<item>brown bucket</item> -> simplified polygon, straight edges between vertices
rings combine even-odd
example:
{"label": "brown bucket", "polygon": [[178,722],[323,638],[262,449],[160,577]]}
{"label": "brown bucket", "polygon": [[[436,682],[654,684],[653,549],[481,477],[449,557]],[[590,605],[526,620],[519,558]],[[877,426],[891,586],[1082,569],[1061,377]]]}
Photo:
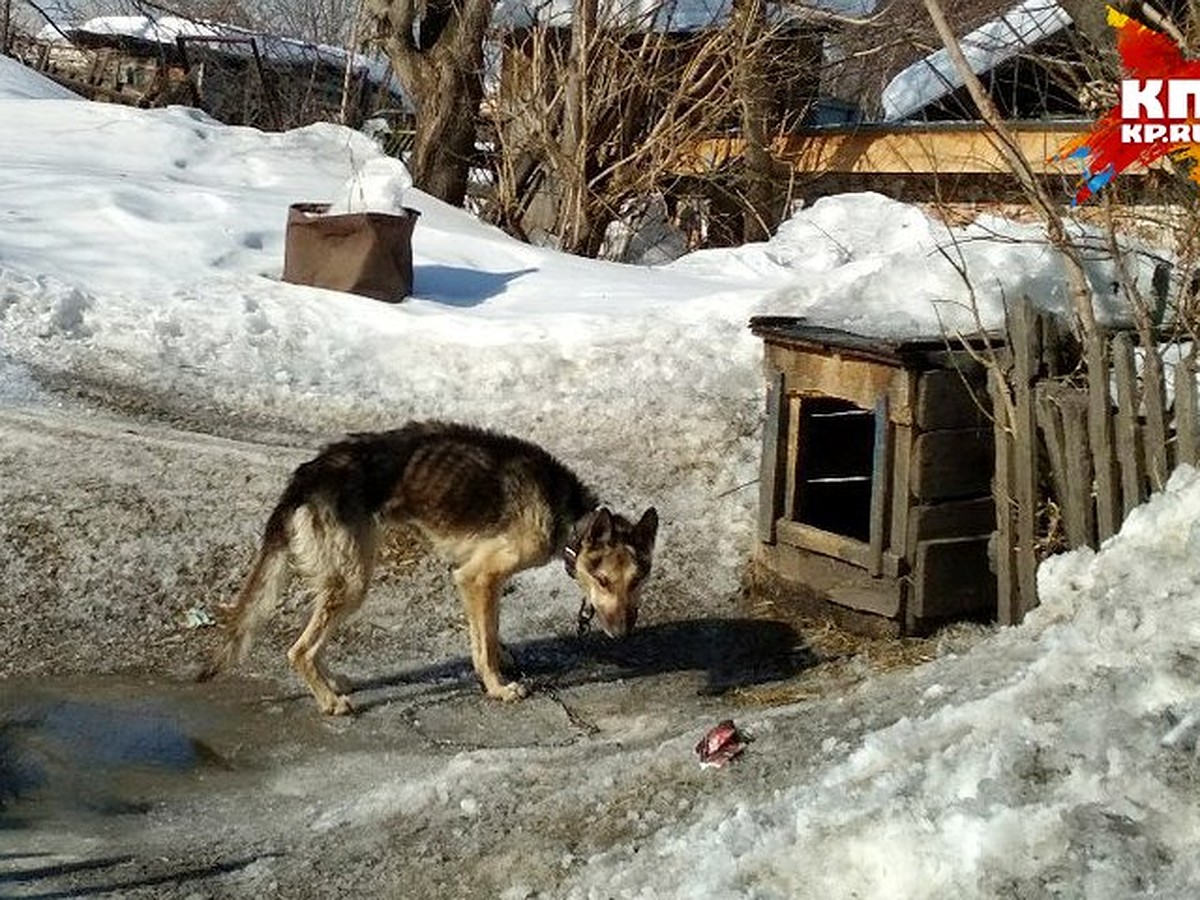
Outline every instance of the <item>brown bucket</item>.
{"label": "brown bucket", "polygon": [[399,302],[411,293],[413,276],[411,237],[420,211],[407,208],[400,214],[370,212],[326,215],[330,204],[299,203],[289,206],[285,245],[283,281],[353,293],[388,302]]}

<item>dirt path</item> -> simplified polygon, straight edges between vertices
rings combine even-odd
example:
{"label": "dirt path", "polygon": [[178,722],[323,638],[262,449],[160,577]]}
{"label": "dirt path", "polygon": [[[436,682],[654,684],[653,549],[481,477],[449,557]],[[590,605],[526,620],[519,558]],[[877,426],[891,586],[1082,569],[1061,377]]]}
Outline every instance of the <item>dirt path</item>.
{"label": "dirt path", "polygon": [[726,793],[740,804],[804,769],[819,746],[822,713],[788,725],[803,754],[751,753],[734,768],[702,771],[692,748],[706,727],[723,718],[749,716],[763,735],[777,727],[770,713],[753,704],[753,685],[800,677],[816,660],[790,626],[730,614],[729,598],[715,598],[711,609],[672,610],[670,576],[655,585],[662,600],[646,626],[622,643],[573,634],[575,594],[555,566],[518,580],[507,599],[503,632],[534,695],[519,705],[500,705],[483,698],[466,662],[459,612],[445,572],[436,563],[399,554],[383,572],[361,617],[347,629],[332,656],[355,684],[356,718],[324,719],[285,668],[282,651],[297,620],[285,615],[268,629],[245,667],[232,676],[198,686],[185,677],[210,646],[212,628],[188,627],[236,589],[265,512],[289,471],[311,448],[229,440],[126,419],[0,410],[0,566],[7,588],[0,597],[4,639],[0,663],[0,894],[30,897],[104,895],[187,898],[237,896],[553,897],[586,880],[588,861],[602,854],[636,852],[640,841]]}

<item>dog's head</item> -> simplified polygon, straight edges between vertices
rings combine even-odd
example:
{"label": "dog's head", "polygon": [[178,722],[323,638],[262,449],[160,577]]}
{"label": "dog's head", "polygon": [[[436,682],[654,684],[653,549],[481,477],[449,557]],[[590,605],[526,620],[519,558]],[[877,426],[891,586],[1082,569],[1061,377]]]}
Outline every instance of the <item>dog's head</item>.
{"label": "dog's head", "polygon": [[638,612],[638,593],[651,569],[652,556],[658,525],[657,511],[651,506],[636,524],[602,507],[581,520],[574,547],[573,576],[585,592],[584,608],[594,615],[602,629],[609,637],[622,637],[634,628]]}

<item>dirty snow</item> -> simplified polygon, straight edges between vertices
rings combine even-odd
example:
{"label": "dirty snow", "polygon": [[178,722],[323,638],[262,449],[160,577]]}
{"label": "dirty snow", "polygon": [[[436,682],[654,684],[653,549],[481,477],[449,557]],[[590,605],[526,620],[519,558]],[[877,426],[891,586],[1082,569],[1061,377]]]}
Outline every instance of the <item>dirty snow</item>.
{"label": "dirty snow", "polygon": [[[961,39],[961,48],[973,73],[982,74],[1071,25],[1072,19],[1055,0],[1024,0],[997,18],[985,23]],[[939,49],[918,60],[898,73],[885,87],[880,97],[886,121],[896,121],[905,119],[962,86],[963,82],[945,49]]]}
{"label": "dirty snow", "polygon": [[344,48],[258,32],[237,26],[168,15],[112,15],[92,17],[80,22],[66,22],[61,19],[43,26],[37,35],[38,40],[48,42],[69,42],[70,38],[64,31],[95,35],[115,35],[173,47],[181,39],[226,39],[221,48],[225,53],[248,54],[252,51],[237,43],[251,37],[255,42],[254,50],[267,58],[297,63],[322,61],[331,66],[342,67],[351,66],[356,75],[363,74],[373,83],[386,85],[395,96],[403,95],[398,82],[391,74],[390,64],[382,57],[348,53]]}
{"label": "dirty snow", "polygon": [[[1025,291],[1061,305],[1059,264],[1031,229],[993,221],[950,231],[918,210],[871,194],[828,198],[797,214],[770,243],[693,254],[669,266],[644,269],[572,258],[523,245],[408,186],[401,164],[382,159],[366,138],[329,125],[270,135],[221,125],[189,109],[142,111],[52,98],[61,94],[0,59],[0,456],[33,461],[0,488],[0,499],[34,503],[77,477],[79,492],[158,467],[158,506],[182,521],[204,493],[239,492],[239,509],[197,508],[205,540],[229,523],[247,552],[259,523],[243,513],[278,487],[266,481],[271,448],[203,436],[159,435],[160,419],[234,435],[238,422],[310,436],[393,424],[415,415],[453,416],[528,434],[552,447],[622,506],[656,502],[664,521],[655,581],[660,617],[726,613],[751,542],[756,476],[761,414],[760,349],[744,325],[753,313],[789,313],[877,334],[923,334],[1002,321],[1003,301]],[[905,674],[874,677],[843,697],[736,711],[739,727],[754,738],[743,760],[701,773],[691,748],[702,728],[729,712],[728,702],[647,704],[644,680],[618,696],[585,685],[574,702],[592,701],[594,733],[550,746],[440,746],[441,757],[365,745],[391,727],[387,704],[320,736],[323,746],[358,740],[358,750],[277,760],[263,795],[224,794],[215,775],[203,799],[152,807],[143,841],[163,857],[186,845],[198,860],[216,843],[262,851],[248,865],[217,871],[213,894],[306,895],[297,885],[319,878],[322,861],[361,880],[341,885],[348,895],[406,892],[422,872],[459,896],[480,896],[441,868],[425,841],[435,827],[496,849],[506,897],[1192,897],[1200,880],[1197,774],[1200,766],[1200,475],[1185,468],[1098,553],[1080,551],[1048,561],[1039,574],[1044,605],[1021,627],[1002,630]],[[417,208],[414,298],[396,306],[280,283],[283,229],[288,203],[353,197]],[[140,555],[121,532],[81,506],[62,525],[105,542],[103,553],[67,545],[60,603],[91,593],[104,617],[120,617],[122,584]],[[574,720],[543,696],[512,710],[470,702],[484,734],[506,719],[568,735]],[[547,626],[531,599],[561,576],[533,572],[513,601],[516,631],[528,636]],[[148,533],[134,536],[163,578],[195,562]],[[270,843],[337,835],[296,873]],[[19,593],[47,575],[6,552],[0,555],[6,591]],[[144,398],[136,428],[88,405],[113,393]],[[82,826],[54,833],[39,849],[77,854],[100,844]],[[89,419],[85,459],[44,457]],[[54,660],[7,660],[8,671],[50,674]],[[973,313],[967,290],[942,251],[963,263],[978,287]],[[234,454],[250,490],[220,483]],[[291,447],[270,471],[282,473],[305,449]],[[187,896],[187,882],[158,884]]]}

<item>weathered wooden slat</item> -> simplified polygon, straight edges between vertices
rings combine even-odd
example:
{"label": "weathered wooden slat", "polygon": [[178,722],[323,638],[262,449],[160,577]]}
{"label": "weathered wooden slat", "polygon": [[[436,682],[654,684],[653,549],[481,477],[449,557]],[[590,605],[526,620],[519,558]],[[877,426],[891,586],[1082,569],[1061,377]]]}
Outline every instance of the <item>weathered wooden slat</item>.
{"label": "weathered wooden slat", "polygon": [[991,480],[988,465],[994,455],[992,428],[975,428],[933,431],[920,434],[915,439],[911,474],[913,495],[924,501],[977,496],[988,492]]}
{"label": "weathered wooden slat", "polygon": [[1079,391],[1064,391],[1056,397],[1062,416],[1064,433],[1066,477],[1069,486],[1064,513],[1065,520],[1074,524],[1068,535],[1072,547],[1085,546],[1098,547],[1099,539],[1092,490],[1094,475],[1092,467],[1094,456],[1089,447],[1089,406],[1087,398]]}
{"label": "weathered wooden slat", "polygon": [[784,395],[784,377],[782,373],[777,373],[767,382],[766,413],[763,429],[760,471],[758,521],[758,536],[760,541],[772,544],[775,540],[775,522],[782,511],[786,453],[780,453],[780,439],[786,436],[786,399]]}
{"label": "weathered wooden slat", "polygon": [[893,425],[892,430],[893,464],[891,499],[890,547],[898,554],[904,555],[908,544],[909,508],[913,502],[910,491],[913,438],[913,430],[911,426],[903,425]]}
{"label": "weathered wooden slat", "polygon": [[980,427],[987,424],[982,399],[976,397],[975,392],[986,393],[986,386],[980,381],[971,385],[960,371],[950,369],[929,371],[919,376],[915,407],[915,424],[920,431],[957,428]]}
{"label": "weathered wooden slat", "polygon": [[988,570],[988,537],[977,536],[920,541],[917,547],[913,576],[913,590],[908,609],[909,616],[914,619],[948,618],[987,615],[996,605],[996,582]]}
{"label": "weathered wooden slat", "polygon": [[996,533],[994,566],[997,580],[997,603],[996,616],[999,623],[1009,625],[1016,624],[1020,619],[1020,601],[1014,552],[1015,524],[1014,504],[1011,492],[1013,477],[1011,428],[1009,410],[1011,402],[1006,378],[999,368],[993,368],[988,375],[989,394],[992,402],[994,429],[994,466],[993,495],[996,513]]}
{"label": "weathered wooden slat", "polygon": [[759,544],[759,559],[764,560],[772,571],[786,580],[803,587],[802,595],[814,595],[845,607],[888,619],[895,620],[902,614],[907,590],[907,580],[898,578],[872,578],[862,567],[825,555],[801,549],[780,542],[774,545]]}
{"label": "weathered wooden slat", "polygon": [[1146,468],[1152,490],[1159,491],[1165,486],[1171,467],[1168,446],[1166,403],[1162,359],[1157,345],[1143,347],[1142,375],[1143,385],[1143,406],[1146,422],[1144,437]]}
{"label": "weathered wooden slat", "polygon": [[1011,425],[1013,445],[1012,471],[1013,485],[1011,493],[1016,505],[1016,530],[1015,539],[1019,603],[1015,621],[1019,622],[1027,611],[1037,605],[1035,540],[1038,493],[1038,448],[1033,389],[1040,368],[1041,332],[1029,298],[1025,296],[1016,306],[1013,324],[1013,407],[1014,419]]}
{"label": "weathered wooden slat", "polygon": [[[806,524],[780,519],[776,524],[777,542],[827,556],[847,562],[869,572],[871,563],[871,550],[869,544]],[[901,567],[898,555],[885,550],[881,560],[881,574],[890,577],[898,577]]]}
{"label": "weathered wooden slat", "polygon": [[1116,532],[1121,516],[1120,484],[1117,476],[1113,437],[1112,401],[1109,392],[1109,373],[1107,346],[1100,334],[1085,335],[1088,394],[1088,434],[1095,484],[1097,537],[1101,543]]}
{"label": "weathered wooden slat", "polygon": [[1186,463],[1195,466],[1200,458],[1197,430],[1198,419],[1196,377],[1196,362],[1194,353],[1190,353],[1176,364],[1174,371],[1175,419],[1176,435],[1176,464]]}
{"label": "weathered wooden slat", "polygon": [[[1090,462],[1086,426],[1087,403],[1085,395],[1073,386],[1056,382],[1043,382],[1037,386],[1038,422],[1049,459],[1052,487],[1068,545],[1072,548],[1094,545],[1094,510]],[[1071,422],[1070,437],[1065,422],[1069,417]]]}
{"label": "weathered wooden slat", "polygon": [[1047,378],[1057,378],[1065,374],[1062,370],[1065,340],[1061,321],[1052,316],[1041,316],[1038,318],[1041,346],[1041,354],[1043,373]]}
{"label": "weathered wooden slat", "polygon": [[1047,452],[1052,496],[1063,518],[1064,529],[1070,534],[1072,523],[1068,522],[1065,512],[1065,499],[1069,492],[1069,485],[1066,478],[1065,445],[1061,413],[1057,405],[1053,401],[1051,395],[1054,386],[1053,382],[1040,382],[1035,389],[1035,412],[1038,428]]}
{"label": "weathered wooden slat", "polygon": [[[787,442],[784,455],[784,493],[782,509],[782,517],[791,520],[796,520],[799,488],[800,442],[800,430],[802,418],[802,400],[797,396],[788,394],[784,402]],[[785,388],[787,383],[785,375]]]}
{"label": "weathered wooden slat", "polygon": [[871,409],[881,394],[889,394],[890,414],[897,424],[910,424],[912,420],[911,398],[915,383],[915,373],[870,361],[837,356],[801,355],[788,348],[768,343],[764,350],[767,363],[787,376],[789,393],[810,396],[834,397],[845,400],[863,409]]}
{"label": "weathered wooden slat", "polygon": [[1146,489],[1145,466],[1142,443],[1138,438],[1140,429],[1138,411],[1137,378],[1133,344],[1128,333],[1120,333],[1113,338],[1111,344],[1113,371],[1117,394],[1117,406],[1115,426],[1115,440],[1121,479],[1122,519],[1134,508],[1146,499]]}
{"label": "weathered wooden slat", "polygon": [[880,396],[874,411],[874,434],[870,510],[868,572],[874,577],[879,577],[883,570],[883,553],[888,538],[891,465],[891,428],[888,416],[888,398],[886,394]]}
{"label": "weathered wooden slat", "polygon": [[995,530],[996,520],[995,502],[991,496],[966,500],[916,506],[910,510],[906,555],[914,559],[917,541],[969,536],[987,535]]}

